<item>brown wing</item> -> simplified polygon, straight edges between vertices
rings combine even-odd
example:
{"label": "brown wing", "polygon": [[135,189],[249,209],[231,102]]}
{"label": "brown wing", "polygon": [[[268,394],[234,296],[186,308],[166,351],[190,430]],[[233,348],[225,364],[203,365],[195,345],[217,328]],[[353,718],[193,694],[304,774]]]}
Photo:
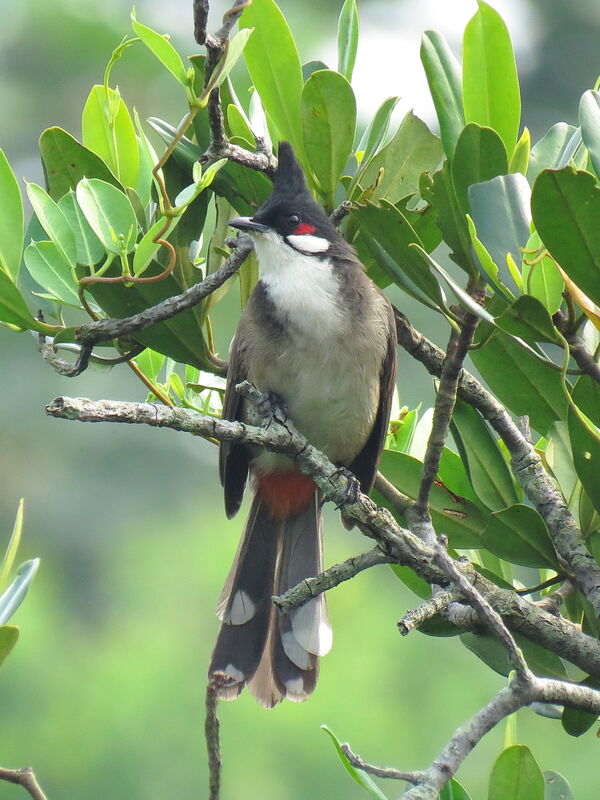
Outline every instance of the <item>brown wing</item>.
{"label": "brown wing", "polygon": [[[249,458],[246,448],[240,445],[230,442],[222,441],[219,450],[219,476],[224,489],[225,508],[228,519],[236,514],[241,504],[247,479]],[[235,386],[247,377],[247,372],[245,364],[245,338],[239,328],[233,340],[228,368],[226,388],[223,404],[223,419],[233,421],[241,419],[242,406],[240,394],[235,391]]]}
{"label": "brown wing", "polygon": [[392,308],[388,305],[388,344],[380,375],[380,389],[378,410],[372,430],[364,447],[349,467],[350,471],[356,476],[360,483],[362,492],[368,494],[372,488],[376,475],[379,459],[384,446],[387,433],[397,369],[396,356],[397,331]]}

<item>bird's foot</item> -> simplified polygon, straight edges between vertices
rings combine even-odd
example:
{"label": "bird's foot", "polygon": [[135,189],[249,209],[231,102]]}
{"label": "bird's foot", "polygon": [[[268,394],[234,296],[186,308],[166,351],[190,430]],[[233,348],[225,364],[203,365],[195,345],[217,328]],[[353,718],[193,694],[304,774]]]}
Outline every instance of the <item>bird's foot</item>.
{"label": "bird's foot", "polygon": [[344,477],[347,482],[346,488],[344,490],[344,495],[336,510],[341,510],[346,505],[352,504],[358,501],[361,491],[360,482],[348,468],[342,466],[336,470],[330,478],[330,482],[332,483],[339,477]]}
{"label": "bird's foot", "polygon": [[288,410],[287,405],[283,399],[274,392],[268,391],[261,394],[256,403],[256,410],[266,424],[266,429],[270,426],[272,422],[277,422],[285,428],[288,418]]}

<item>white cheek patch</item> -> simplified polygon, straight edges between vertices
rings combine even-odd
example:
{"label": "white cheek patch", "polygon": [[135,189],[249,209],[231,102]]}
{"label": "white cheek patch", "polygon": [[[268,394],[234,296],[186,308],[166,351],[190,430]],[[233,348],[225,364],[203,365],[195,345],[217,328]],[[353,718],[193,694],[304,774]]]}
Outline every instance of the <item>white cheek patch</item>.
{"label": "white cheek patch", "polygon": [[329,248],[330,244],[327,239],[309,234],[302,234],[298,235],[288,235],[286,238],[289,244],[299,250],[308,253],[319,253],[327,251]]}

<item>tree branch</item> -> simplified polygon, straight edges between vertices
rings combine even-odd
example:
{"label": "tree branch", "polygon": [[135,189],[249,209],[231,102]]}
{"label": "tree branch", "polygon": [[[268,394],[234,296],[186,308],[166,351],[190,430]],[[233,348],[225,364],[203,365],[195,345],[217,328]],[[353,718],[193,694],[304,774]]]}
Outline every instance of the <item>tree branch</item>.
{"label": "tree branch", "polygon": [[318,575],[304,580],[281,595],[271,598],[281,612],[286,613],[291,609],[299,607],[314,597],[337,586],[341,583],[354,577],[362,571],[377,565],[392,563],[392,559],[381,551],[378,546],[371,550],[358,556],[350,558],[343,562],[334,565]]}
{"label": "tree branch", "polygon": [[[527,441],[502,405],[471,375],[463,369],[460,375],[458,389],[459,396],[478,410],[503,440],[510,454],[513,471],[524,491],[545,521],[557,552],[564,561],[577,587],[591,603],[596,614],[600,619],[600,568],[585,546],[581,532],[577,526],[556,482],[547,472],[532,444]],[[414,329],[406,317],[396,310],[396,320],[399,344],[433,375],[440,376],[444,359],[444,352]]]}
{"label": "tree branch", "polygon": [[19,785],[25,789],[33,800],[47,800],[47,797],[41,788],[31,767],[26,767],[21,769],[14,769],[0,768],[0,780]]}
{"label": "tree branch", "polygon": [[218,672],[211,675],[207,686],[205,705],[206,710],[205,723],[205,737],[208,754],[209,778],[209,800],[219,800],[221,770],[222,766],[220,744],[220,724],[217,715],[217,708],[220,690],[230,679],[229,675]]}
{"label": "tree branch", "polygon": [[595,361],[593,356],[587,349],[583,341],[571,327],[563,312],[559,310],[553,316],[553,320],[557,328],[564,337],[568,344],[570,353],[572,357],[582,371],[598,383],[600,383],[600,367]]}
{"label": "tree branch", "polygon": [[461,598],[461,593],[455,589],[445,591],[441,591],[437,593],[430,599],[426,601],[414,609],[407,612],[397,624],[398,629],[403,636],[407,635],[413,630],[417,629],[433,617],[451,603],[457,601]]}
{"label": "tree branch", "polygon": [[359,756],[353,752],[348,744],[344,743],[340,747],[348,759],[353,766],[375,776],[388,779],[402,780],[414,784],[420,784],[425,778],[425,772],[413,771],[415,772],[403,772],[393,768],[375,766],[366,762]]}
{"label": "tree branch", "polygon": [[[400,527],[388,511],[377,507],[369,497],[360,494],[355,502],[347,504],[348,481],[334,464],[296,432],[288,419],[285,427],[275,424],[266,429],[209,417],[189,409],[140,403],[60,397],[47,406],[47,411],[52,417],[91,422],[120,422],[171,428],[207,438],[243,442],[286,454],[295,459],[300,470],[313,478],[326,499],[343,506],[345,515],[360,528],[364,534],[376,540],[382,552],[396,563],[408,566],[431,585],[448,585],[449,579],[434,562],[435,551],[409,531]],[[600,676],[600,642],[585,634],[570,622],[543,611],[514,592],[498,587],[476,572],[470,565],[460,563],[457,568],[471,576],[477,589],[503,618],[511,630],[520,632],[528,638],[565,658],[588,673]]]}

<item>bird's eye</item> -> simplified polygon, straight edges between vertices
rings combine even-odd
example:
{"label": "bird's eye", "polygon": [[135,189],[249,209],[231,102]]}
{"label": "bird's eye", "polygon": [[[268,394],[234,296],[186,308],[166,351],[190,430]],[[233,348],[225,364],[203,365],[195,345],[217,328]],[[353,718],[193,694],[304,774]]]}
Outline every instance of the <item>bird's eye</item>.
{"label": "bird's eye", "polygon": [[290,226],[295,226],[299,224],[300,220],[299,216],[295,214],[292,214],[288,216],[287,221]]}

